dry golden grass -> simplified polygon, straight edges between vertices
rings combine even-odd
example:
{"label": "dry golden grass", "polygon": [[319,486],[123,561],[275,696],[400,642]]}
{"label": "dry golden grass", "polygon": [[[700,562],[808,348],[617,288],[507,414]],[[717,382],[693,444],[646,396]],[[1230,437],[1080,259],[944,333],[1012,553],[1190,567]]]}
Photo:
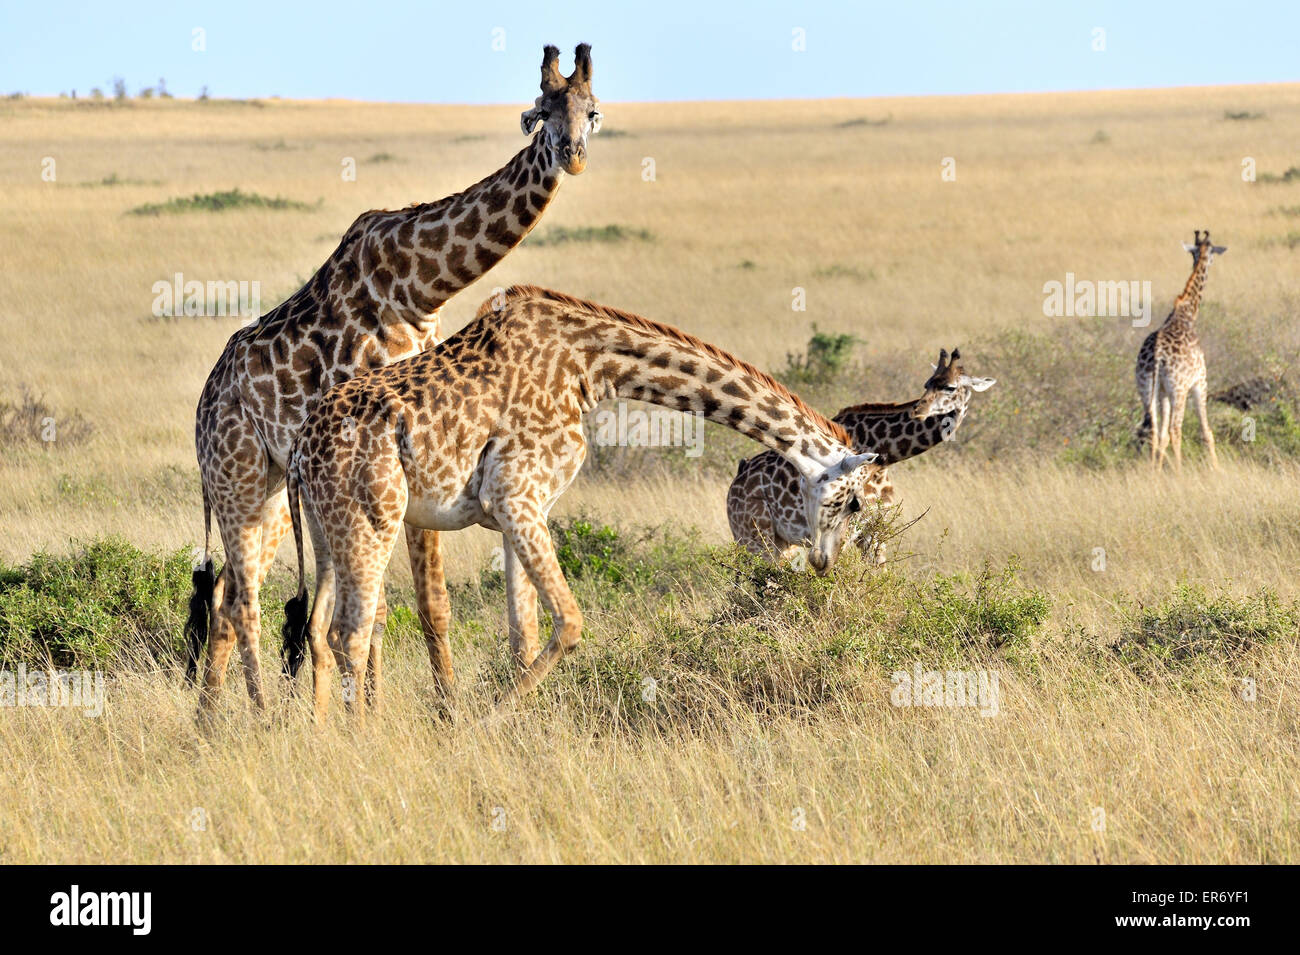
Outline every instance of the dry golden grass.
{"label": "dry golden grass", "polygon": [[[907,515],[927,514],[896,550],[949,573],[1018,555],[1026,582],[1053,595],[1048,672],[1031,681],[1005,672],[1003,715],[894,709],[882,687],[876,697],[800,719],[745,716],[698,732],[610,733],[570,716],[582,699],[487,729],[431,722],[421,704],[428,666],[414,645],[391,651],[389,714],[359,730],[337,721],[317,734],[296,718],[263,730],[246,721],[241,676],[231,667],[229,725],[207,740],[193,732],[193,699],[166,673],[116,676],[104,720],[48,711],[0,710],[0,801],[2,861],[782,861],[787,860],[1244,862],[1297,860],[1296,644],[1261,650],[1259,701],[1083,664],[1070,627],[1108,634],[1124,601],[1158,599],[1181,581],[1239,594],[1266,586],[1293,600],[1300,547],[1299,467],[1232,460],[1218,475],[1194,465],[1178,480],[1126,466],[1084,472],[1038,457],[986,464],[948,447],[896,470]],[[607,134],[595,137],[588,173],[567,182],[539,228],[614,224],[651,231],[654,241],[524,247],[445,309],[446,328],[457,329],[495,286],[523,280],[594,298],[679,325],[769,367],[806,343],[812,327],[860,335],[865,356],[915,352],[919,368],[938,348],[1010,328],[1044,330],[1042,283],[1065,276],[1152,281],[1158,321],[1187,274],[1179,242],[1206,226],[1232,250],[1215,264],[1207,296],[1229,318],[1294,320],[1300,275],[1285,236],[1299,230],[1300,185],[1243,183],[1242,157],[1275,174],[1300,163],[1292,133],[1300,121],[1300,85],[1162,91],[789,103],[605,104]],[[31,100],[0,102],[0,177],[7,198],[0,226],[0,322],[5,330],[0,399],[29,385],[61,413],[80,412],[96,429],[84,443],[10,449],[0,461],[0,561],[114,532],[150,549],[196,545],[203,534],[192,440],[193,409],[204,378],[238,319],[154,321],[151,284],[167,277],[260,281],[268,308],[313,272],[360,210],[440,197],[485,176],[522,146],[515,109],[327,103],[136,103],[117,108]],[[558,509],[620,523],[696,526],[708,542],[725,541],[724,477],[670,473],[616,483],[585,475]],[[309,211],[242,211],[142,217],[125,214],[142,203],[233,188],[321,204]],[[446,537],[453,579],[476,577],[494,540],[473,529]],[[493,656],[460,637],[457,665],[471,675]],[[808,311],[791,311],[792,287],[808,289]],[[40,180],[43,156],[56,158],[58,182]],[[340,161],[358,160],[358,182],[341,181]],[[955,157],[957,181],[940,181],[940,160]],[[1224,110],[1263,112],[1262,120],[1226,121]],[[207,810],[207,831],[191,830],[192,808]],[[1103,835],[1089,827],[1096,806],[1108,813]],[[641,180],[643,158],[655,159],[656,182]],[[806,832],[790,826],[796,806],[807,811]],[[885,125],[841,125],[866,116]]]}

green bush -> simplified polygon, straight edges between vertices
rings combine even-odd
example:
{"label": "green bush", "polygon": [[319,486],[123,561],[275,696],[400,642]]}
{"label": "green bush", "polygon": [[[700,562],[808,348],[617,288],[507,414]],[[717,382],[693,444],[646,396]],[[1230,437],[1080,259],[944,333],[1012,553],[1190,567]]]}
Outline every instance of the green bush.
{"label": "green bush", "polygon": [[174,198],[162,203],[149,203],[130,209],[130,215],[151,216],[192,212],[217,212],[243,208],[259,208],[277,210],[311,210],[319,207],[319,203],[311,204],[281,197],[267,197],[254,193],[246,193],[237,188],[232,190]]}
{"label": "green bush", "polygon": [[191,584],[191,557],[184,551],[161,555],[144,553],[121,538],[98,539],[66,558],[40,553],[20,567],[0,567],[0,658],[7,663],[52,664],[62,667],[101,668],[114,661],[123,650],[142,649],[157,659],[172,660],[183,650],[182,628]]}
{"label": "green bush", "polygon": [[1199,586],[1183,585],[1168,599],[1155,605],[1138,607],[1130,611],[1125,631],[1110,647],[1119,659],[1139,673],[1146,673],[1157,669],[1178,670],[1200,663],[1232,663],[1238,661],[1253,648],[1300,636],[1300,609],[1293,604],[1284,604],[1271,590],[1263,589],[1241,599],[1226,594],[1211,595]]}

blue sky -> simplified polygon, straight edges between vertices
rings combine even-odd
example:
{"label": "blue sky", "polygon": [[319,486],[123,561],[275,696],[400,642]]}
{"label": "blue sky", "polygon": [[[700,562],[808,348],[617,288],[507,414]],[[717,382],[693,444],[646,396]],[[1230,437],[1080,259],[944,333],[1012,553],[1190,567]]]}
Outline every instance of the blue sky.
{"label": "blue sky", "polygon": [[[38,2],[0,0],[0,92],[23,91],[38,95],[109,87],[112,76],[123,76],[131,93],[164,77],[173,94],[192,97],[206,84],[212,96],[320,98],[467,103],[521,103],[532,97],[543,43],[560,45],[566,74],[576,42],[592,43],[596,93],[608,101],[851,97],[1172,86],[1300,80],[1300,3],[1295,0],[1146,2],[1012,2],[728,3],[596,0],[586,3],[319,1],[311,3],[249,2]],[[1105,51],[1093,51],[1095,27],[1104,30]],[[794,29],[805,30],[806,50],[794,50]],[[202,28],[205,51],[192,50],[194,29]]]}

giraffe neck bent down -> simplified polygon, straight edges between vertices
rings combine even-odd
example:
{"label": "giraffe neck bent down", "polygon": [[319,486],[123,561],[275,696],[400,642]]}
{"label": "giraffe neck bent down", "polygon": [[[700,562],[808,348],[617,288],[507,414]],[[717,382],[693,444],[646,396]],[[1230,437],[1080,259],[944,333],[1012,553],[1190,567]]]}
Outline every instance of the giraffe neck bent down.
{"label": "giraffe neck bent down", "polygon": [[574,344],[587,358],[587,377],[591,384],[588,407],[601,398],[618,397],[645,401],[680,411],[696,413],[739,432],[788,458],[804,475],[815,475],[841,462],[851,451],[849,435],[762,372],[680,332],[645,320],[612,322],[598,318],[586,323]]}

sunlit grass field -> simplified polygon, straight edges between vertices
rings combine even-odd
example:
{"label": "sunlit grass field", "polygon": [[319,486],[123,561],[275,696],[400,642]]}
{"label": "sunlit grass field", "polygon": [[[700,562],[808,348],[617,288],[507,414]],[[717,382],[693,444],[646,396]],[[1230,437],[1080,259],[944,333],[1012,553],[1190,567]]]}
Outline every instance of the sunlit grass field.
{"label": "sunlit grass field", "polygon": [[[387,713],[357,729],[339,717],[320,731],[287,702],[267,728],[250,720],[237,659],[227,682],[226,724],[202,737],[173,660],[135,655],[125,625],[102,719],[56,710],[0,708],[0,833],[1,861],[831,861],[1296,862],[1299,841],[1295,568],[1300,565],[1300,440],[1288,378],[1300,350],[1300,171],[1300,85],[1041,95],[695,104],[609,104],[585,174],[567,181],[531,239],[443,310],[446,331],[458,329],[498,284],[543,284],[678,325],[782,375],[815,333],[854,335],[850,356],[828,378],[794,385],[830,413],[853,401],[914,398],[940,348],[960,345],[972,374],[997,376],[953,443],[892,470],[910,528],[890,545],[894,561],[879,575],[851,556],[833,579],[737,596],[722,498],[745,442],[709,425],[699,460],[665,448],[587,468],[555,514],[612,526],[629,542],[652,528],[690,542],[672,572],[625,584],[582,583],[589,637],[543,692],[506,721],[480,723],[501,685],[506,650],[500,595],[483,587],[495,538],[478,528],[445,536],[463,711],[454,725],[430,715],[427,659],[408,617],[393,629]],[[524,145],[515,108],[265,101],[102,103],[0,99],[0,560],[2,576],[39,553],[75,554],[90,540],[118,536],[146,552],[173,553],[202,544],[202,513],[193,448],[193,410],[204,379],[239,318],[153,318],[157,280],[259,281],[265,311],[312,275],[358,212],[439,198],[488,175]],[[1055,280],[1149,281],[1159,323],[1191,267],[1181,244],[1203,227],[1230,250],[1212,265],[1200,323],[1214,389],[1259,376],[1278,381],[1279,401],[1252,412],[1214,408],[1222,471],[1204,466],[1190,408],[1182,476],[1152,474],[1127,438],[1139,415],[1131,365],[1145,330],[1120,317],[1047,318],[1043,284]],[[1000,672],[1001,712],[891,706],[891,671],[912,666],[910,655],[930,666]],[[1006,593],[1042,596],[1046,615],[1005,641],[999,609],[959,623],[967,639],[946,642],[946,580],[960,599],[1011,563]],[[1173,647],[1202,647],[1186,633],[1211,631],[1221,652],[1137,659],[1111,649],[1146,621]],[[235,190],[288,204],[133,215],[137,208]],[[278,611],[293,554],[286,546],[264,611],[266,670],[276,670]],[[25,395],[54,427],[50,441],[13,422]],[[399,546],[390,587],[395,605],[409,603],[406,557]],[[645,678],[664,687],[657,703],[639,698]],[[760,620],[729,615],[745,600]],[[1283,610],[1259,610],[1266,591]]]}

